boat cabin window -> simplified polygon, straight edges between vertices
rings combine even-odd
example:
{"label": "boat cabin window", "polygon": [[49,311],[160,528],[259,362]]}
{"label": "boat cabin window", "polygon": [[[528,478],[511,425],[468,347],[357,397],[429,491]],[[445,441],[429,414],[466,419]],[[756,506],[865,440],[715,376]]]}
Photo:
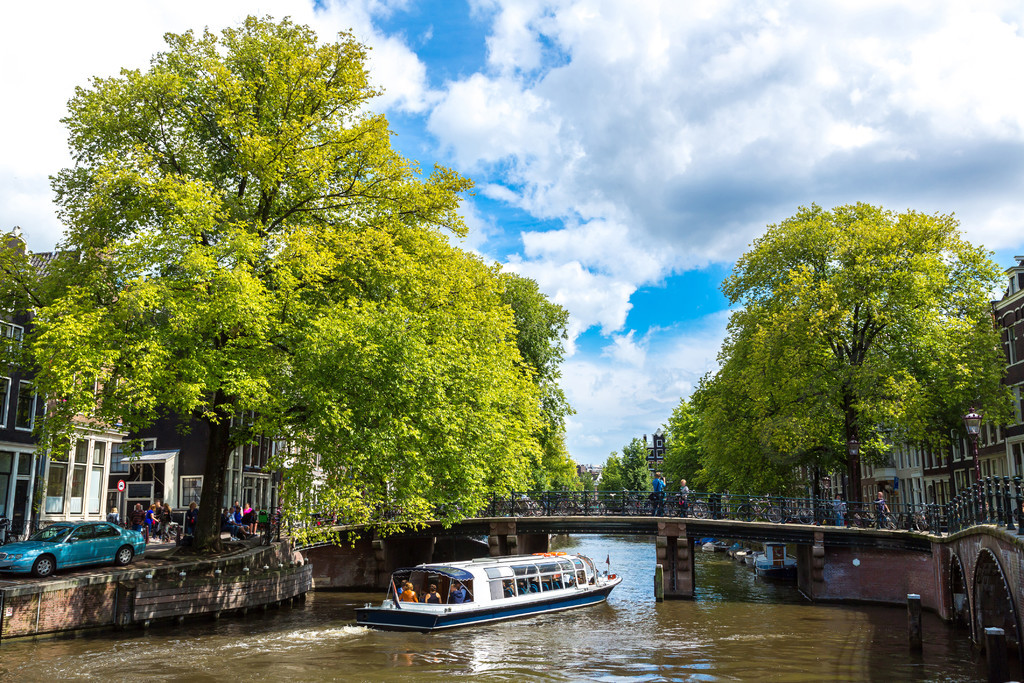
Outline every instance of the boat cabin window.
{"label": "boat cabin window", "polygon": [[492,567],[484,568],[488,578],[490,596],[492,600],[496,600],[506,597],[511,597],[515,595],[514,584],[514,572],[508,567]]}

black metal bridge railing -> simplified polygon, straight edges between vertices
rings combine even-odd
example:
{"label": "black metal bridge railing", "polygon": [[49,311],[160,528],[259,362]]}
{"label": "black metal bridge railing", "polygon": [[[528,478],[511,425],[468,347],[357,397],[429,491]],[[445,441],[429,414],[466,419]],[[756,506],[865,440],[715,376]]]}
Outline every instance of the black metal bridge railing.
{"label": "black metal bridge railing", "polygon": [[660,516],[680,518],[717,519],[780,524],[811,524],[938,533],[953,533],[973,525],[988,524],[1001,526],[1024,535],[1024,501],[1020,478],[990,477],[980,481],[945,505],[927,504],[861,502],[809,497],[751,496],[710,492],[666,492],[659,495],[648,491],[515,493],[494,498],[478,516],[499,517],[573,516]]}

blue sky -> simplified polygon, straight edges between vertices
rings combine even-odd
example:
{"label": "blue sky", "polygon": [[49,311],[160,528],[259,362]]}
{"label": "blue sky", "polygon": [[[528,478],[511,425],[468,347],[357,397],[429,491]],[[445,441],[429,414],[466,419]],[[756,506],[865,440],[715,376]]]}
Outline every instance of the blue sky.
{"label": "blue sky", "polygon": [[462,0],[209,0],[55,2],[8,7],[0,31],[0,81],[7,105],[0,113],[0,229],[20,225],[33,250],[50,250],[60,237],[47,177],[69,163],[60,118],[75,86],[125,67],[144,68],[166,33],[236,25],[247,13],[291,18],[314,27],[324,40],[347,28],[369,47],[373,79],[387,90],[375,107],[389,115],[397,147],[427,169],[436,161],[476,180],[476,193],[462,208],[471,232],[463,246],[537,281],[544,292],[571,312],[569,353],[563,368],[563,387],[577,411],[568,424],[568,447],[578,462],[599,463],[634,437],[654,432],[704,373],[713,370],[729,313],[718,286],[739,254],[766,228],[813,202],[828,207],[862,200],[894,209],[957,214],[967,238],[991,249],[1003,267],[1024,251],[1024,77],[1024,4],[1019,2],[773,1]]}

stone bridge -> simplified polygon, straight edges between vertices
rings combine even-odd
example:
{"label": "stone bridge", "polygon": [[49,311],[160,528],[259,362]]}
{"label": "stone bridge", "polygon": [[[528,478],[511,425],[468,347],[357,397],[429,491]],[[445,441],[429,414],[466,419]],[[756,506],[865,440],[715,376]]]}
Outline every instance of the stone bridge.
{"label": "stone bridge", "polygon": [[796,546],[799,589],[812,601],[905,604],[909,593],[920,594],[922,606],[947,620],[959,620],[970,628],[974,642],[982,642],[985,627],[997,626],[1004,629],[1009,643],[1019,643],[1021,631],[1020,605],[1024,592],[1024,537],[996,524],[974,525],[950,534],[938,535],[918,532],[735,520],[627,516],[619,517],[552,516],[512,518],[474,518],[446,528],[439,523],[380,539],[362,527],[336,527],[340,538],[355,538],[349,543],[311,547],[303,551],[312,564],[316,588],[383,590],[393,569],[433,561],[448,561],[490,555],[526,554],[546,551],[552,534],[606,534],[651,536],[656,545],[657,562],[663,569],[663,590],[665,598],[692,598],[697,579],[693,561],[696,539],[707,537],[756,542],[779,541]]}

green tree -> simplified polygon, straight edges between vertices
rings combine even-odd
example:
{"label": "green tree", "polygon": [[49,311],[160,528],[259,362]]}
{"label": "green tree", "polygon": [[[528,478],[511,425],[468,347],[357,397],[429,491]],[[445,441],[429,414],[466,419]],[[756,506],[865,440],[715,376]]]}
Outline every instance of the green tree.
{"label": "green tree", "polygon": [[[847,440],[857,437],[868,459],[885,451],[882,434],[921,441],[944,438],[950,417],[976,404],[997,422],[1008,414],[1008,394],[1000,383],[1004,364],[991,318],[989,296],[1001,274],[986,252],[963,240],[953,216],[895,212],[857,203],[827,211],[813,205],[768,230],[737,263],[722,287],[731,304],[743,307],[733,314],[720,357],[721,370],[704,382],[694,399],[705,425],[704,451],[717,462],[704,468],[713,477],[728,469],[752,486],[763,486],[799,464],[824,468],[845,464],[850,498],[860,499],[860,456],[847,456]],[[754,475],[758,460],[766,464],[763,474]]]}
{"label": "green tree", "polygon": [[615,492],[624,490],[623,477],[623,469],[622,462],[617,453],[612,453],[603,465],[601,477],[597,485],[597,489],[602,492]]}
{"label": "green tree", "polygon": [[698,415],[689,402],[683,398],[673,411],[665,428],[666,448],[663,464],[663,471],[665,475],[668,489],[674,491],[680,488],[680,480],[687,479],[689,488],[702,491],[706,486],[702,470],[702,457],[698,427]]}
{"label": "green tree", "polygon": [[530,374],[539,391],[542,420],[537,435],[541,448],[541,458],[534,471],[533,490],[579,490],[575,466],[565,446],[565,418],[573,412],[558,382],[561,374],[560,365],[564,356],[563,340],[567,338],[568,313],[566,309],[549,301],[540,291],[535,281],[512,273],[502,273],[500,277],[502,301],[511,308],[515,323],[517,347]]}
{"label": "green tree", "polygon": [[644,441],[635,437],[622,451],[622,484],[624,489],[632,491],[645,491],[651,489],[652,481],[652,476],[647,463],[648,450]]}
{"label": "green tree", "polygon": [[[471,182],[442,167],[423,178],[417,166],[391,148],[388,121],[368,108],[378,91],[369,84],[364,47],[343,32],[336,42],[320,43],[308,27],[252,17],[219,35],[167,34],[168,46],[145,71],[127,71],[76,90],[66,120],[74,164],[52,181],[67,231],[60,247],[66,257],[52,265],[47,305],[40,307],[31,344],[40,388],[53,399],[43,439],[56,444],[77,412],[136,431],[165,411],[200,421],[210,433],[196,544],[204,548],[219,546],[218,512],[223,499],[225,467],[232,448],[259,432],[280,437],[289,443],[276,464],[288,468],[283,490],[289,515],[331,509],[354,521],[373,521],[381,508],[397,504],[411,522],[425,519],[439,502],[449,511],[480,508],[488,495],[527,485],[530,463],[538,460],[539,394],[522,367],[512,314],[504,303],[497,270],[449,244],[446,233],[464,234],[457,204]],[[230,424],[245,414],[257,416],[247,432]]]}

